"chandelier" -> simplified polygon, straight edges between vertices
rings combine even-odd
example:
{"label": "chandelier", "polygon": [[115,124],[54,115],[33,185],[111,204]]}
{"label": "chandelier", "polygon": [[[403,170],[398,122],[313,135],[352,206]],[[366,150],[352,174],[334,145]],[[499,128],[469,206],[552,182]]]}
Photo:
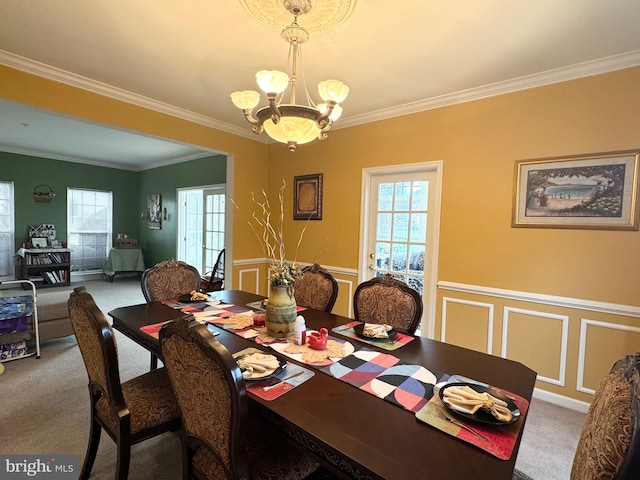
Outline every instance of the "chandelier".
{"label": "chandelier", "polygon": [[301,45],[309,39],[309,32],[298,24],[298,16],[310,12],[311,6],[310,0],[284,0],[284,6],[294,17],[293,22],[282,30],[281,35],[289,45],[287,64],[290,74],[275,70],[271,71],[261,70],[256,75],[257,84],[267,97],[268,105],[258,109],[254,115],[253,111],[260,101],[260,93],[256,91],[238,91],[231,94],[233,104],[242,110],[248,122],[253,125],[252,130],[256,135],[265,132],[276,141],[287,144],[291,152],[295,151],[297,145],[307,143],[316,139],[323,140],[327,138],[327,133],[342,113],[341,104],[346,98],[350,89],[339,80],[326,80],[318,83],[318,92],[323,102],[317,105],[312,100],[307,90],[303,76],[302,82],[307,105],[296,104],[296,93],[298,85],[297,69],[301,62]]}

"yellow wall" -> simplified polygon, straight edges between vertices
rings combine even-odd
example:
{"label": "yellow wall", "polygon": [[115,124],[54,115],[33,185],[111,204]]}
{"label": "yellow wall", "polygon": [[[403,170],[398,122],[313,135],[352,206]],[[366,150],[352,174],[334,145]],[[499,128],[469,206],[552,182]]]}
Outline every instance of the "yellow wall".
{"label": "yellow wall", "polygon": [[[362,168],[443,160],[443,184],[438,281],[472,287],[474,294],[439,287],[436,301],[435,336],[471,348],[522,361],[540,372],[539,389],[576,400],[577,408],[585,408],[579,401],[590,402],[592,391],[617,357],[640,350],[640,301],[637,292],[640,281],[640,232],[526,228],[511,228],[515,160],[633,149],[640,149],[640,68],[635,68],[452,106],[331,132],[328,141],[301,146],[293,156],[282,145],[270,145],[270,189],[284,178],[290,183],[294,175],[324,173],[323,222],[311,222],[300,260],[311,261],[327,235],[338,236],[339,245],[324,252],[319,263],[336,267],[358,269],[358,259]],[[295,232],[300,225],[288,216],[286,232]],[[472,302],[462,309],[459,300]],[[616,314],[621,309],[631,315]]]}
{"label": "yellow wall", "polygon": [[[350,297],[357,280],[362,168],[443,160],[443,184],[438,281],[473,287],[473,293],[442,287],[438,289],[434,335],[465,346],[524,361],[554,381],[561,366],[565,372],[563,384],[539,380],[539,388],[576,400],[591,401],[589,392],[610,366],[613,357],[640,350],[640,302],[636,293],[640,280],[640,232],[525,228],[511,228],[514,164],[515,160],[640,148],[640,67],[437,109],[331,132],[327,141],[300,146],[293,155],[281,144],[266,145],[0,66],[0,97],[10,100],[133,130],[235,154],[234,198],[243,212],[252,212],[251,191],[258,193],[265,187],[274,201],[283,178],[287,181],[284,230],[290,259],[304,222],[292,220],[292,182],[295,175],[324,173],[323,221],[310,221],[297,260],[309,263],[315,261],[333,267],[341,288],[335,312],[350,314]],[[251,262],[263,256],[245,221],[236,215],[233,231],[234,286],[264,292],[266,288],[264,264]],[[593,309],[592,301],[606,304],[604,309]],[[630,314],[615,314],[616,307],[629,310]],[[569,307],[556,305],[569,298]],[[516,291],[518,300],[507,298]],[[553,302],[539,296],[554,296]]]}
{"label": "yellow wall", "polygon": [[[514,162],[523,159],[640,148],[640,68],[636,68],[429,111],[332,132],[328,141],[300,146],[293,156],[280,145],[270,145],[270,181],[272,189],[283,177],[290,183],[294,175],[323,172],[324,176],[324,217],[322,222],[311,222],[303,260],[313,256],[328,233],[341,238],[340,248],[331,249],[320,259],[323,264],[357,268],[362,168],[366,167],[443,160],[443,189],[438,280],[443,280],[604,301],[639,305],[637,287],[640,283],[640,233],[636,231],[604,231],[511,228]],[[301,222],[294,222],[289,214],[290,231],[295,231]]]}

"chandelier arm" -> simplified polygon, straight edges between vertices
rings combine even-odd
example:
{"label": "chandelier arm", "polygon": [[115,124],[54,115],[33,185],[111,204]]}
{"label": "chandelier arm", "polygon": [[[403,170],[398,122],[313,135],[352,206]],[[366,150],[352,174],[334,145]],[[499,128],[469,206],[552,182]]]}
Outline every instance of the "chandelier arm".
{"label": "chandelier arm", "polygon": [[254,125],[261,126],[262,122],[255,118],[252,113],[253,113],[252,109],[242,109],[243,112],[247,121],[251,124]]}
{"label": "chandelier arm", "polygon": [[331,126],[333,122],[329,118],[334,109],[336,103],[332,101],[327,101],[327,111],[316,118],[316,123],[321,130],[328,130]]}
{"label": "chandelier arm", "polygon": [[[271,119],[274,124],[278,124],[282,115],[278,107],[276,100],[276,95],[272,94],[268,94],[269,108],[271,115]],[[258,121],[259,124],[263,122]]]}

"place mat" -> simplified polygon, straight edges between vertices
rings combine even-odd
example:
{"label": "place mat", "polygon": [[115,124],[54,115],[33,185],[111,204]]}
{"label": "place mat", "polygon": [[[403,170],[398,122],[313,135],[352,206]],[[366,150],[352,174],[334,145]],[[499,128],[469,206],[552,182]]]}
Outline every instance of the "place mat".
{"label": "place mat", "polygon": [[[140,330],[149,335],[157,339],[159,338],[159,332],[163,325],[172,321],[171,320],[166,321],[140,327]],[[210,332],[215,336],[219,335],[219,332],[211,328],[211,326],[207,325]]]}
{"label": "place mat", "polygon": [[429,370],[423,366],[410,364],[403,362],[398,358],[390,354],[362,349],[357,351],[350,355],[320,370],[377,397],[386,400],[414,413],[422,409],[433,395],[433,386],[447,376],[442,373]]}
{"label": "place mat", "polygon": [[173,320],[169,320],[167,321],[161,322],[154,324],[148,325],[141,327],[140,328],[141,331],[157,339],[159,338],[159,332],[163,325]]}
{"label": "place mat", "polygon": [[287,362],[287,366],[277,376],[267,379],[256,381],[246,382],[248,392],[268,401],[273,400],[292,390],[313,377],[316,374],[311,370],[291,362]]}
{"label": "place mat", "polygon": [[[316,367],[320,367],[330,365],[339,360],[352,354],[356,350],[350,342],[332,337],[328,337],[327,344],[328,348],[324,350],[319,350],[311,349],[308,344],[302,345],[296,345],[289,341],[285,343],[277,342],[268,345],[280,353],[297,361],[303,363]],[[343,356],[337,356],[333,357],[327,356],[336,351],[330,347],[335,347],[337,343],[344,347]],[[308,359],[311,355],[323,357],[317,360]],[[312,330],[307,330],[307,336],[314,331]]]}
{"label": "place mat", "polygon": [[[509,460],[511,456],[529,406],[529,401],[518,395],[492,386],[491,388],[512,398],[521,412],[520,418],[513,423],[506,425],[492,425],[475,422],[450,412],[443,404],[439,395],[434,395],[425,406],[416,413],[416,418],[421,421],[448,434],[477,447],[503,460]],[[481,438],[462,427],[445,420],[445,416],[463,423],[485,438]]]}
{"label": "place mat", "polygon": [[371,340],[358,336],[354,331],[353,327],[361,324],[364,322],[354,321],[334,328],[333,327],[332,332],[355,339],[361,342],[376,346],[376,347],[390,351],[400,348],[416,338],[415,337],[398,332],[396,334],[392,339],[382,340]]}

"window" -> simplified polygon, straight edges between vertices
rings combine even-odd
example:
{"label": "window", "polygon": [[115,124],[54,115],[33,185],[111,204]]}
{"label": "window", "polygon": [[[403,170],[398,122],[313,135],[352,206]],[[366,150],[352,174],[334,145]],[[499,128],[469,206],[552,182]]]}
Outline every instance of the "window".
{"label": "window", "polygon": [[112,192],[69,188],[67,192],[67,199],[68,247],[72,250],[71,259],[71,272],[85,272],[100,271],[106,261],[111,244],[112,232]]}
{"label": "window", "polygon": [[13,278],[13,274],[14,234],[14,199],[13,195],[14,189],[12,182],[0,182],[0,280],[7,280]]}

